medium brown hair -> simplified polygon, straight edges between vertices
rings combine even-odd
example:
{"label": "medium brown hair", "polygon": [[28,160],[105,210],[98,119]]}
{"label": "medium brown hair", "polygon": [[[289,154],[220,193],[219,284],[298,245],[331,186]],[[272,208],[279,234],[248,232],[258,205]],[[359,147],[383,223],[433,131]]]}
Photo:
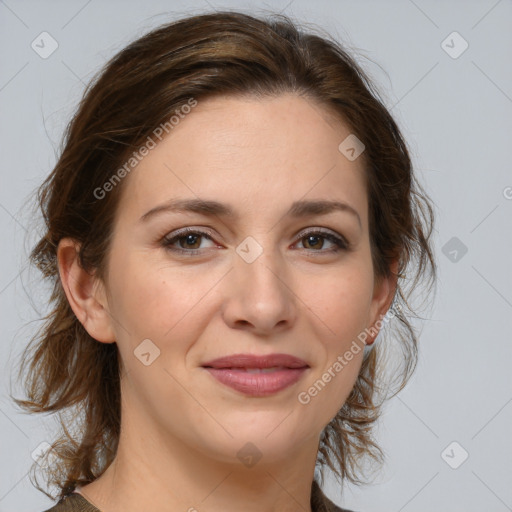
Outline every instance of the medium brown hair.
{"label": "medium brown hair", "polygon": [[[321,434],[317,464],[321,478],[326,465],[340,478],[360,485],[363,460],[384,461],[384,455],[371,433],[384,402],[404,387],[416,366],[418,333],[409,320],[418,313],[408,302],[410,293],[422,283],[430,290],[435,280],[436,268],[430,243],[434,217],[431,201],[416,180],[405,141],[371,81],[345,49],[333,39],[302,30],[286,16],[276,15],[261,18],[237,12],[216,12],[184,18],[152,30],[116,54],[88,85],[77,110],[66,129],[62,151],[54,169],[37,191],[37,206],[43,215],[46,232],[32,250],[30,258],[52,286],[50,301],[52,308],[43,325],[25,349],[18,376],[23,375],[27,400],[13,400],[27,412],[58,412],[63,432],[51,446],[56,462],[46,467],[46,484],[58,486],[59,498],[99,477],[115,458],[120,431],[120,361],[117,345],[98,342],[89,335],[71,309],[60,281],[55,250],[63,237],[74,238],[80,245],[79,264],[104,279],[115,214],[123,184],[122,180],[100,200],[96,193],[146,140],[160,126],[192,99],[199,101],[218,95],[278,96],[291,91],[317,103],[346,123],[365,146],[363,156],[369,208],[369,231],[375,277],[390,276],[390,263],[399,260],[397,289],[393,300],[396,316],[383,331],[380,341],[365,353],[358,378],[345,404]],[[396,343],[401,357],[384,359],[392,341]],[[400,368],[388,372],[394,379],[383,378],[393,362],[400,362]],[[64,416],[75,407],[79,419]]]}

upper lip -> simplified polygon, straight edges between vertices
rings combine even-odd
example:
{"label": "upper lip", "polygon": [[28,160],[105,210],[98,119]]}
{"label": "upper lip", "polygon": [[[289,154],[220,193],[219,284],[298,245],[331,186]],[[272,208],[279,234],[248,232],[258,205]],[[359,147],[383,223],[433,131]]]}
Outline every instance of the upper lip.
{"label": "upper lip", "polygon": [[301,368],[310,366],[304,360],[288,354],[281,353],[277,354],[271,354],[259,356],[250,354],[235,354],[215,359],[201,365],[204,367],[221,368],[270,368],[274,367],[297,368]]}

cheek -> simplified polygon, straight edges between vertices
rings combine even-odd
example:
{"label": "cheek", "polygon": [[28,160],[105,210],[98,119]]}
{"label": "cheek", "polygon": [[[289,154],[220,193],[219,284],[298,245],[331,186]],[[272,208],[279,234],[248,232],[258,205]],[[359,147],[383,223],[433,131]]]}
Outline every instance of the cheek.
{"label": "cheek", "polygon": [[212,279],[196,271],[184,272],[162,265],[162,261],[153,262],[149,256],[137,254],[126,259],[111,272],[110,284],[112,288],[112,294],[116,299],[111,311],[120,349],[129,355],[144,339],[151,339],[161,351],[168,351],[169,347],[174,351],[184,349],[182,345],[192,339],[195,331],[201,329],[200,319],[207,317],[198,313],[202,307],[202,302],[207,302],[206,297],[212,286]]}
{"label": "cheek", "polygon": [[368,276],[368,270],[354,267],[348,273],[341,272],[335,279],[330,280],[323,293],[317,292],[310,302],[318,320],[314,321],[316,336],[323,346],[323,353],[318,366],[307,387],[301,389],[302,393],[298,400],[317,410],[316,416],[323,422],[327,416],[329,421],[334,418],[349,396],[358,377],[364,354],[364,343],[357,337],[365,330],[371,298],[372,283]]}
{"label": "cheek", "polygon": [[348,265],[342,268],[337,272],[316,281],[315,287],[307,286],[302,287],[301,296],[308,297],[304,302],[306,307],[311,309],[319,320],[315,323],[320,326],[319,339],[324,339],[327,344],[336,348],[341,348],[346,344],[350,344],[353,338],[365,329],[372,298],[373,285],[371,268],[360,265]]}

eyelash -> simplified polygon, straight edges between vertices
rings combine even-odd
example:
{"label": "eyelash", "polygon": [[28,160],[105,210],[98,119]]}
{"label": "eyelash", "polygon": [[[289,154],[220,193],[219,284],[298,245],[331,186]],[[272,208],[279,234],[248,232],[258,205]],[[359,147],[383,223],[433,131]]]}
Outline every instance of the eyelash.
{"label": "eyelash", "polygon": [[[161,245],[167,250],[180,254],[191,256],[197,255],[201,253],[203,249],[186,249],[171,247],[174,243],[190,234],[199,235],[213,241],[213,234],[209,231],[204,231],[192,228],[185,228],[175,233],[172,237],[166,236],[161,241]],[[350,249],[350,245],[343,237],[339,237],[330,231],[319,229],[313,230],[299,233],[298,240],[299,242],[308,236],[318,236],[326,239],[335,244],[334,248],[326,250],[312,250],[304,249],[304,250],[322,254],[330,254],[337,253],[341,251],[347,251]]]}

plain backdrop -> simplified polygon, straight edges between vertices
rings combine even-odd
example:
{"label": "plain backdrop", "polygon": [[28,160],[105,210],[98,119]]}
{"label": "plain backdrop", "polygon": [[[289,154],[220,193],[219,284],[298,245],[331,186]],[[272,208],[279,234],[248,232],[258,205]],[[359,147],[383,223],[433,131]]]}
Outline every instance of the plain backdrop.
{"label": "plain backdrop", "polygon": [[[512,125],[512,4],[510,0],[454,1],[398,0],[394,1],[288,0],[261,2],[242,1],[112,0],[20,1],[0,0],[0,138],[1,142],[0,233],[1,396],[0,401],[0,512],[40,512],[54,503],[32,486],[27,475],[33,460],[31,454],[52,435],[56,418],[20,414],[8,397],[12,370],[47,304],[47,292],[36,271],[27,269],[28,238],[35,224],[25,201],[54,165],[64,127],[72,115],[86,83],[115,52],[155,26],[184,15],[229,8],[262,15],[265,10],[286,13],[294,19],[316,24],[344,43],[377,84],[410,145],[418,177],[436,205],[435,250],[439,268],[438,296],[427,318],[416,323],[421,329],[420,363],[409,385],[388,404],[378,428],[378,439],[387,456],[387,463],[368,486],[344,486],[343,492],[330,476],[323,489],[336,503],[359,512],[512,511],[512,270],[512,171],[510,161]],[[48,52],[58,45],[50,56],[32,48],[44,36]]]}

